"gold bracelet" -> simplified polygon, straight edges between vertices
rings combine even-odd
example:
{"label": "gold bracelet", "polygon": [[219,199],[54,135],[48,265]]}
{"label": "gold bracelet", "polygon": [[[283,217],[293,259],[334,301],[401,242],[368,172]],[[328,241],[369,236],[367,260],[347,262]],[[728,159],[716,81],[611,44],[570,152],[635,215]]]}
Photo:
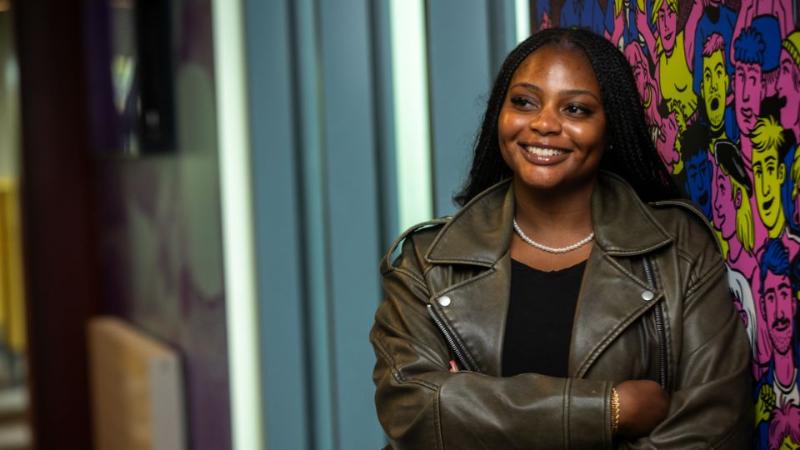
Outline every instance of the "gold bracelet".
{"label": "gold bracelet", "polygon": [[616,389],[612,386],[611,393],[611,405],[612,425],[611,429],[612,431],[612,435],[616,434],[618,430],[620,421],[620,404],[619,395]]}

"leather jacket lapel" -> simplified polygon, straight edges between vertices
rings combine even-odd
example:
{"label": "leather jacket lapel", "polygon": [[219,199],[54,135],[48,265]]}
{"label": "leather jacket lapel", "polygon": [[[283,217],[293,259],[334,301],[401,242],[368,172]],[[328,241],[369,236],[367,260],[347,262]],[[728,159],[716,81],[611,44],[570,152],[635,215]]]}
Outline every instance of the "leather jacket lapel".
{"label": "leather jacket lapel", "polygon": [[578,300],[571,341],[568,373],[572,377],[583,378],[592,365],[607,347],[634,321],[661,300],[663,294],[650,288],[646,282],[626,269],[616,258],[607,254],[595,246],[588,261]]}
{"label": "leather jacket lapel", "polygon": [[[440,293],[432,302],[459,339],[460,343],[474,360],[475,369],[483,373],[494,376],[500,376],[502,364],[502,345],[509,299],[510,273],[510,259],[506,254],[494,267],[479,273],[475,276]],[[449,299],[447,306],[441,306],[437,300],[445,296]]]}

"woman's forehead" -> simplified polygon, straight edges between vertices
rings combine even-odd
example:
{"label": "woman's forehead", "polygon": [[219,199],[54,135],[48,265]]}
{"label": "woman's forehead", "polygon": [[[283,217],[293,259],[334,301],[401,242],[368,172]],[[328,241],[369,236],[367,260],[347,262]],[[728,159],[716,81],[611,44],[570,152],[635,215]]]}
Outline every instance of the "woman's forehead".
{"label": "woman's forehead", "polygon": [[516,82],[532,78],[539,78],[547,76],[562,77],[564,82],[571,82],[595,88],[599,90],[600,86],[590,62],[581,49],[551,45],[547,45],[529,54],[516,69],[512,78],[512,85]]}

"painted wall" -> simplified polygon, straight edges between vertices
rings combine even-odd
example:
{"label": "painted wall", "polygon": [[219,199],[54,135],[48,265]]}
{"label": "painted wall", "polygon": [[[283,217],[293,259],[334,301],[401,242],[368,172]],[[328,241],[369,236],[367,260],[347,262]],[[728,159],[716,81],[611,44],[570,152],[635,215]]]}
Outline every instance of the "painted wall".
{"label": "painted wall", "polygon": [[126,118],[127,108],[138,104],[137,80],[131,77],[131,66],[138,63],[132,17],[133,1],[94,2],[86,8],[89,24],[87,43],[91,57],[87,63],[92,119],[93,152],[95,156],[97,227],[102,271],[104,312],[121,316],[156,338],[178,350],[183,357],[186,407],[190,448],[196,450],[223,450],[231,448],[228,362],[223,277],[220,204],[210,0],[182,0],[171,2],[163,25],[171,38],[159,43],[169,50],[170,61],[160,72],[171,77],[175,110],[175,146],[155,153],[131,156],[141,139]]}
{"label": "painted wall", "polygon": [[692,199],[713,226],[726,258],[733,301],[746,327],[753,351],[754,400],[756,404],[756,449],[792,449],[800,447],[800,411],[798,305],[800,289],[800,152],[796,152],[800,134],[800,17],[797,3],[790,0],[695,1],[659,0],[638,1],[556,0],[531,2],[533,30],[555,25],[588,27],[617,43],[632,65],[651,131],[661,158],[687,197]]}

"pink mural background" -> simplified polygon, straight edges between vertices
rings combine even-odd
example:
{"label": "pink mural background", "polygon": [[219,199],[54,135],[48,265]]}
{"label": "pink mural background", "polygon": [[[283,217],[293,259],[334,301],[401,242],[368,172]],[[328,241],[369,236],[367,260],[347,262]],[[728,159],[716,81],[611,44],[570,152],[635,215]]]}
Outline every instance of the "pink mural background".
{"label": "pink mural background", "polygon": [[752,347],[753,398],[756,406],[754,449],[800,449],[800,396],[798,372],[800,349],[798,306],[800,295],[800,153],[796,150],[800,135],[800,2],[788,0],[695,1],[659,0],[531,0],[532,30],[556,26],[588,27],[618,45],[632,65],[648,123],[660,157],[687,198],[691,198],[711,223],[726,259],[732,298],[747,330]]}

